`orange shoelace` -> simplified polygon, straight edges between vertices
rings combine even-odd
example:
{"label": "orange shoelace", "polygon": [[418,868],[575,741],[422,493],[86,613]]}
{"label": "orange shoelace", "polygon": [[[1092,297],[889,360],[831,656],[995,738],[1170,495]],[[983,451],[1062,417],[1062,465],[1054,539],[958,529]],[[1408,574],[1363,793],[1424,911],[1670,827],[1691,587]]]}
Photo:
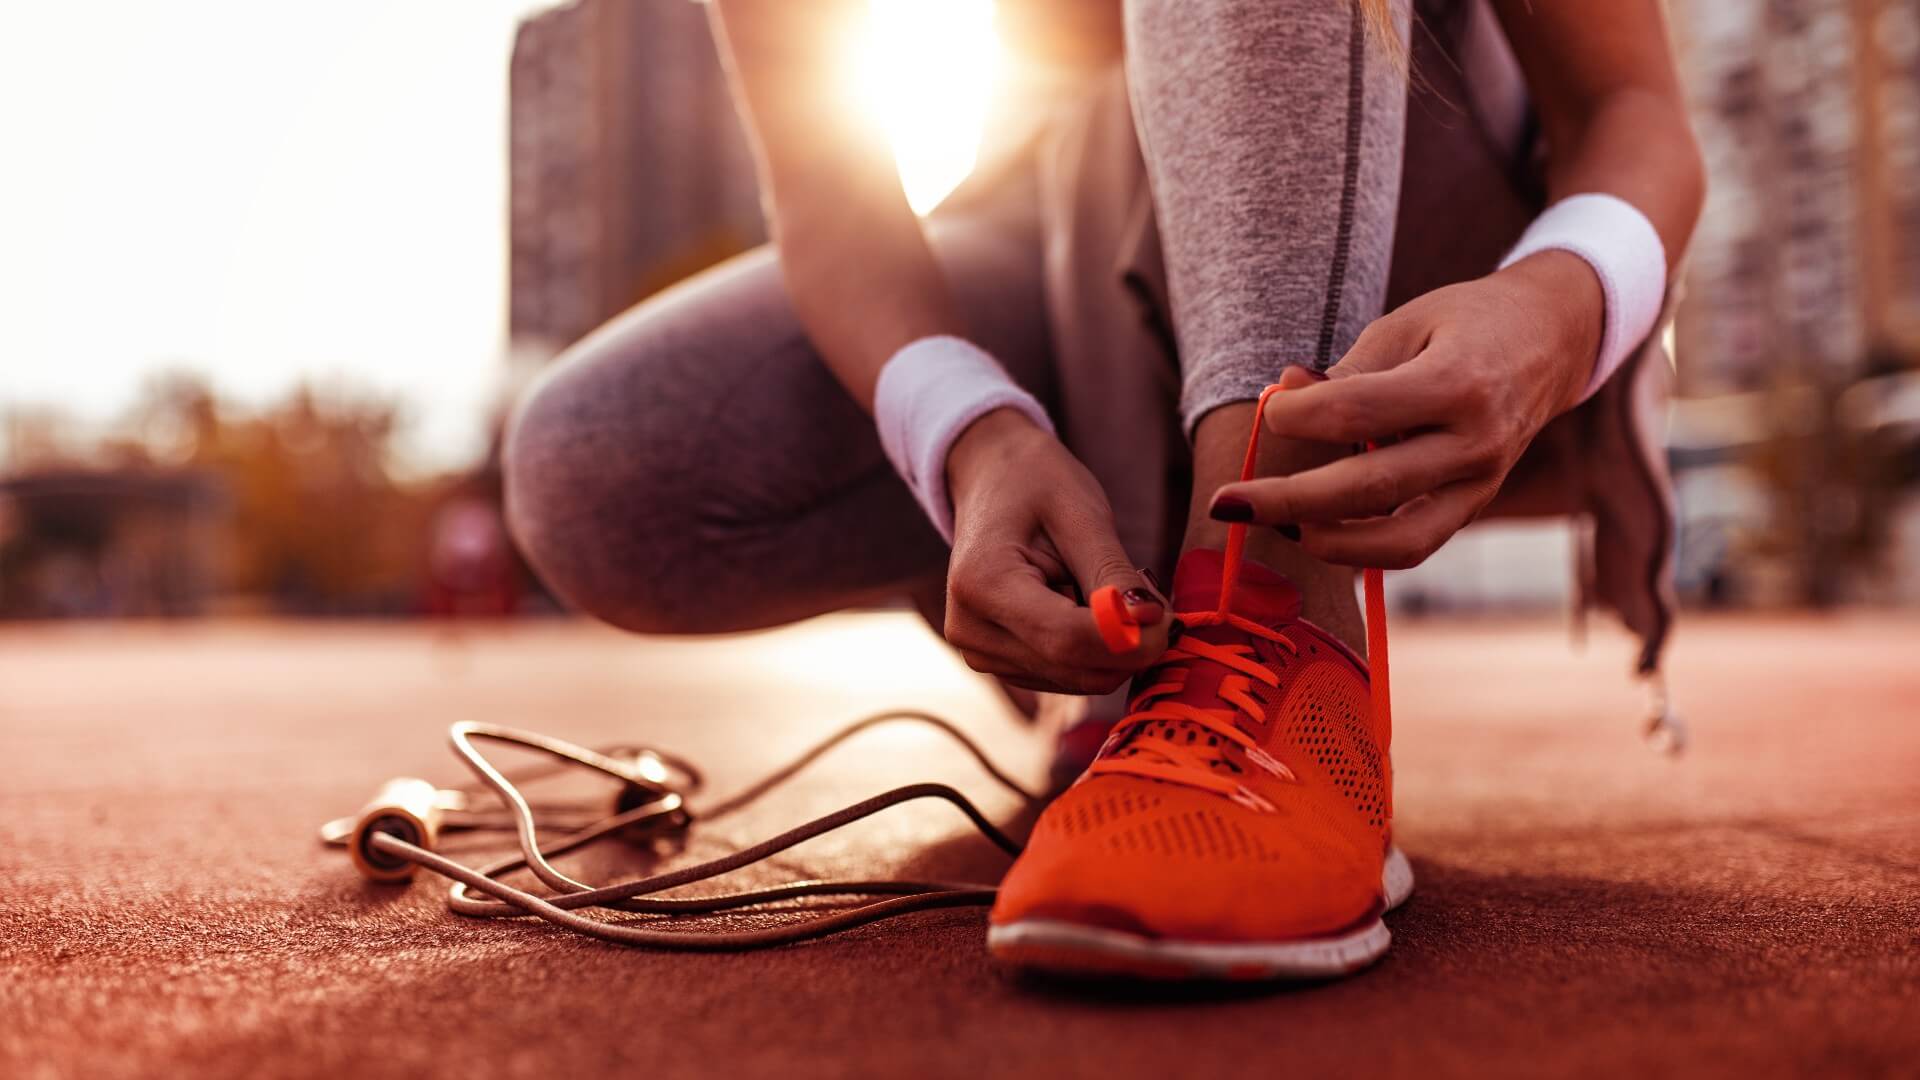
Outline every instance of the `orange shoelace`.
{"label": "orange shoelace", "polygon": [[[1258,660],[1248,644],[1216,644],[1184,636],[1164,653],[1154,669],[1156,680],[1134,697],[1130,712],[1113,727],[1105,749],[1117,747],[1122,739],[1134,754],[1124,757],[1100,756],[1086,773],[1134,775],[1212,791],[1254,810],[1271,811],[1274,805],[1219,768],[1219,758],[1206,754],[1215,744],[1204,747],[1137,732],[1144,725],[1158,721],[1190,723],[1219,740],[1240,747],[1249,762],[1282,780],[1297,781],[1291,770],[1267,752],[1234,721],[1238,711],[1260,724],[1265,723],[1265,707],[1251,693],[1255,681],[1278,688],[1280,675]],[[1234,613],[1231,609],[1249,527],[1242,523],[1229,526],[1219,603],[1216,610],[1175,614],[1186,627],[1229,626],[1297,653],[1297,645],[1283,633]],[[1367,636],[1369,679],[1378,730],[1391,731],[1386,614],[1381,570],[1363,570],[1364,610]],[[1208,708],[1163,699],[1184,689],[1191,661],[1208,660],[1231,670],[1220,681],[1218,695],[1224,707]],[[1267,386],[1257,401],[1241,481],[1254,478],[1265,405],[1280,385]]]}

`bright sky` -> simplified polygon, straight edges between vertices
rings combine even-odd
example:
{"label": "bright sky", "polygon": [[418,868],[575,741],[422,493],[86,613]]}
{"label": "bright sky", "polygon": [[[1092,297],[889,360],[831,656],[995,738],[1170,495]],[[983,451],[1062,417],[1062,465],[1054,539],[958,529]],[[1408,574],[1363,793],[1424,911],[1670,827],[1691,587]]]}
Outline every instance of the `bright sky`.
{"label": "bright sky", "polygon": [[[227,394],[257,404],[303,377],[338,377],[401,394],[412,411],[411,454],[419,465],[455,465],[478,451],[485,412],[499,391],[504,336],[506,71],[516,19],[553,0],[336,0],[323,4],[225,0],[6,1],[0,56],[0,406],[47,402],[94,420],[124,409],[145,377],[170,367],[203,370]],[[950,6],[933,44],[982,34],[988,0],[881,0],[881,21],[907,10],[909,23]],[[917,203],[971,167],[972,140],[922,147]],[[943,113],[977,125],[977,103],[953,101],[950,78]],[[930,129],[893,120],[896,131]]]}
{"label": "bright sky", "polygon": [[515,18],[539,0],[342,0],[312,5],[236,0],[8,2],[0,52],[0,343],[0,405],[45,401],[96,419],[126,406],[144,377],[168,366],[200,369],[241,400],[263,401],[303,375],[343,375],[403,394],[414,409],[417,453],[453,462],[472,454],[500,364],[503,323],[504,118],[507,60]]}

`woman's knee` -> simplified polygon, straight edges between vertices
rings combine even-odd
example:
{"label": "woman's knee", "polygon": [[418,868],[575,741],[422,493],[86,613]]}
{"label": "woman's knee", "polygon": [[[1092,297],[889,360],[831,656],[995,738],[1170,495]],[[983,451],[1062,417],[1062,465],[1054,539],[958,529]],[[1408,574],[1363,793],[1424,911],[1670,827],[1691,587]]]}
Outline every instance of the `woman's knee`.
{"label": "woman's knee", "polygon": [[685,429],[688,409],[661,408],[656,397],[633,391],[649,379],[628,368],[641,361],[632,355],[613,357],[590,350],[561,359],[525,394],[508,428],[503,453],[506,515],[511,532],[532,569],[556,595],[571,606],[626,629],[643,632],[697,632],[698,610],[676,585],[681,576],[664,570],[680,561],[693,530],[692,501],[686,489],[700,460],[695,434]]}

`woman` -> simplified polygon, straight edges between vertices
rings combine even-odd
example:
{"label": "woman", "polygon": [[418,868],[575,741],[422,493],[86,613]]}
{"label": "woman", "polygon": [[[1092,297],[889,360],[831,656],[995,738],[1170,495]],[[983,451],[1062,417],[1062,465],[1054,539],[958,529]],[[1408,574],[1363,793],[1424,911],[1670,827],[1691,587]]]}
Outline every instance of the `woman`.
{"label": "woman", "polygon": [[[863,1],[713,0],[714,23],[755,148],[776,249],[743,257],[644,304],[583,341],[528,398],[509,437],[509,517],[544,579],[577,606],[634,631],[709,632],[764,626],[902,594],[945,597],[938,625],[969,665],[1020,688],[1100,695],[1135,680],[1124,718],[1071,731],[1064,749],[1098,756],[1040,819],[991,916],[990,947],[1009,962],[1059,969],[1212,977],[1323,976],[1362,967],[1387,947],[1381,915],[1412,886],[1392,844],[1388,720],[1372,703],[1351,566],[1410,567],[1482,512],[1578,513],[1594,521],[1591,586],[1642,634],[1650,671],[1667,628],[1665,483],[1649,418],[1665,387],[1654,331],[1667,281],[1697,217],[1704,187],[1657,0],[1434,0],[1411,13],[1387,0],[1125,0],[1126,81],[1110,66],[1087,73],[925,223],[908,208],[885,143],[844,107],[834,27]],[[1089,5],[1022,5],[1003,13],[1033,40],[1087,53]],[[1141,640],[1115,652],[1077,598],[1116,587]],[[1275,382],[1255,474],[1240,479],[1261,388]],[[1227,529],[1251,523],[1244,551],[1228,561]]]}

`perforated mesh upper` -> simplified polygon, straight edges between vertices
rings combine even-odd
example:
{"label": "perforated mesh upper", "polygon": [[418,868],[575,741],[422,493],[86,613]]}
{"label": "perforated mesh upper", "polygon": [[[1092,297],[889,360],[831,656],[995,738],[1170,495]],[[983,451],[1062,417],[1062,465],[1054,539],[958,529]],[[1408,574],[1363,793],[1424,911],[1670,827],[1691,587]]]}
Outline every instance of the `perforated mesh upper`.
{"label": "perforated mesh upper", "polygon": [[1128,740],[1109,752],[1114,757],[1130,757],[1138,752],[1135,743],[1142,738],[1154,738],[1175,744],[1205,749],[1207,753],[1201,754],[1216,768],[1233,774],[1244,774],[1245,769],[1224,750],[1222,741],[1218,736],[1195,724],[1179,720],[1153,720],[1139,725]]}
{"label": "perforated mesh upper", "polygon": [[1385,828],[1388,810],[1387,766],[1369,720],[1370,702],[1367,690],[1343,664],[1323,660],[1312,663],[1298,673],[1277,716],[1281,738],[1315,761],[1327,777],[1375,829]]}
{"label": "perforated mesh upper", "polygon": [[[1253,733],[1264,748],[1296,770],[1298,781],[1277,783],[1242,762],[1240,752],[1197,725],[1179,720],[1153,720],[1138,726],[1136,735],[1205,748],[1215,768],[1256,785],[1290,822],[1288,842],[1277,847],[1263,839],[1264,829],[1249,829],[1245,811],[1224,800],[1168,800],[1168,786],[1154,781],[1120,784],[1097,780],[1074,788],[1039,823],[1038,833],[1055,833],[1114,852],[1259,862],[1288,858],[1328,830],[1345,833],[1363,830],[1384,837],[1389,817],[1390,768],[1370,724],[1370,698],[1366,683],[1339,651],[1313,644],[1298,657],[1272,659],[1283,680],[1277,689],[1256,682],[1250,691],[1268,710],[1267,723]],[[1131,738],[1106,753],[1121,758],[1135,753]],[[1329,792],[1339,801],[1328,805]]]}
{"label": "perforated mesh upper", "polygon": [[1048,816],[1047,825],[1071,836],[1084,836],[1098,832],[1105,832],[1127,820],[1156,810],[1163,801],[1159,793],[1127,787],[1116,789],[1111,787],[1096,797],[1078,799],[1062,804],[1060,813]]}
{"label": "perforated mesh upper", "polygon": [[[1152,856],[1172,862],[1200,859],[1208,863],[1282,863],[1299,858],[1301,850],[1316,851],[1327,848],[1316,839],[1324,822],[1290,830],[1282,843],[1271,842],[1264,830],[1250,829],[1243,810],[1223,800],[1163,799],[1158,793],[1166,787],[1148,780],[1089,784],[1063,800],[1059,810],[1044,817],[1035,831],[1036,838],[1053,834],[1115,856]],[[1289,815],[1298,827],[1301,817],[1318,818],[1320,814],[1310,807],[1294,807]]]}

